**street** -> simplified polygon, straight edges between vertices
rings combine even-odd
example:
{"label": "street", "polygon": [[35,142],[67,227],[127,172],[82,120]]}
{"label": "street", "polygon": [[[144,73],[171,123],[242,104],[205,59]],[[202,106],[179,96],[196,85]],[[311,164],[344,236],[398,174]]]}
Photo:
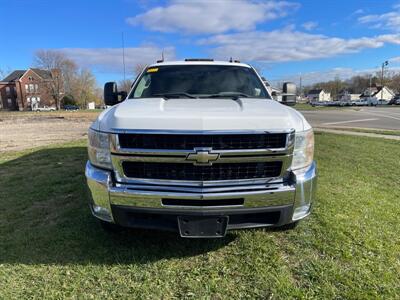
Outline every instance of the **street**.
{"label": "street", "polygon": [[332,128],[343,127],[350,127],[369,128],[387,130],[400,130],[400,107],[390,106],[392,107],[365,107],[354,109],[323,110],[307,111],[301,111],[302,113],[311,124],[314,127],[328,127]]}

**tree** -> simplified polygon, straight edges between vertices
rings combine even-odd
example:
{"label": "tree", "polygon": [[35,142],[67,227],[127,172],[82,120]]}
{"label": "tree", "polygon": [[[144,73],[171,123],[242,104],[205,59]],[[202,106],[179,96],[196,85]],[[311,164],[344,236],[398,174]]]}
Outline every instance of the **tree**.
{"label": "tree", "polygon": [[77,104],[84,108],[87,108],[87,104],[92,101],[96,102],[96,80],[92,72],[88,69],[80,69],[75,75],[71,81],[72,87],[71,93],[73,98]]}
{"label": "tree", "polygon": [[0,82],[3,79],[12,72],[10,68],[5,69],[1,69],[0,67]]}
{"label": "tree", "polygon": [[66,57],[65,54],[60,51],[50,50],[38,50],[35,54],[34,60],[37,67],[51,72],[52,78],[46,81],[46,86],[50,95],[52,96],[55,102],[57,109],[60,109],[61,103],[62,95],[71,88],[71,81],[74,74],[77,68],[76,63]]}
{"label": "tree", "polygon": [[143,63],[137,63],[134,68],[135,75],[138,76],[143,70],[147,65]]}
{"label": "tree", "polygon": [[131,88],[133,81],[134,80],[128,79],[124,80],[122,80],[118,82],[118,90],[123,91],[129,92]]}

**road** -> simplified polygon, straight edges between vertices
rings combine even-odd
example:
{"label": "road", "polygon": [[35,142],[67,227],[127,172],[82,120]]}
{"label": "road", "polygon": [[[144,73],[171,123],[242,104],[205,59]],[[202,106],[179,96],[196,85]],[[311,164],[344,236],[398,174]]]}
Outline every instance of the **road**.
{"label": "road", "polygon": [[351,108],[347,109],[327,110],[301,111],[303,114],[313,127],[323,127],[328,128],[347,127],[370,128],[377,129],[400,130],[400,106],[395,107],[391,106],[389,107],[364,107],[355,109]]}

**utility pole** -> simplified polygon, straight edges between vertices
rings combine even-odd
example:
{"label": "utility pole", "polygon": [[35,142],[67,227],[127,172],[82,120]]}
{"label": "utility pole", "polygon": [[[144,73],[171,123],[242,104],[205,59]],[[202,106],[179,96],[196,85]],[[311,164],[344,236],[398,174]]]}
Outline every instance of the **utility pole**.
{"label": "utility pole", "polygon": [[125,56],[124,41],[124,34],[122,31],[122,55],[123,63],[123,67],[124,83],[126,80],[126,75],[125,60]]}
{"label": "utility pole", "polygon": [[299,94],[301,100],[302,98],[302,76],[300,73],[299,86]]}
{"label": "utility pole", "polygon": [[381,99],[383,99],[383,95],[384,79],[384,68],[388,65],[388,61],[384,61],[382,64],[381,75]]}

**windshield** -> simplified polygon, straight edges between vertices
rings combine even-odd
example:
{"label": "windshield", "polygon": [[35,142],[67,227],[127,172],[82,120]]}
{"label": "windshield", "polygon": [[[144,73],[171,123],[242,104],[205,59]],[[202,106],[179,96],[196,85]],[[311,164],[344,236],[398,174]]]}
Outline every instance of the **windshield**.
{"label": "windshield", "polygon": [[149,67],[143,74],[131,92],[129,98],[173,97],[188,98],[221,97],[241,97],[270,98],[262,82],[258,77],[253,69],[245,67],[237,66],[207,65],[176,65],[172,66]]}

